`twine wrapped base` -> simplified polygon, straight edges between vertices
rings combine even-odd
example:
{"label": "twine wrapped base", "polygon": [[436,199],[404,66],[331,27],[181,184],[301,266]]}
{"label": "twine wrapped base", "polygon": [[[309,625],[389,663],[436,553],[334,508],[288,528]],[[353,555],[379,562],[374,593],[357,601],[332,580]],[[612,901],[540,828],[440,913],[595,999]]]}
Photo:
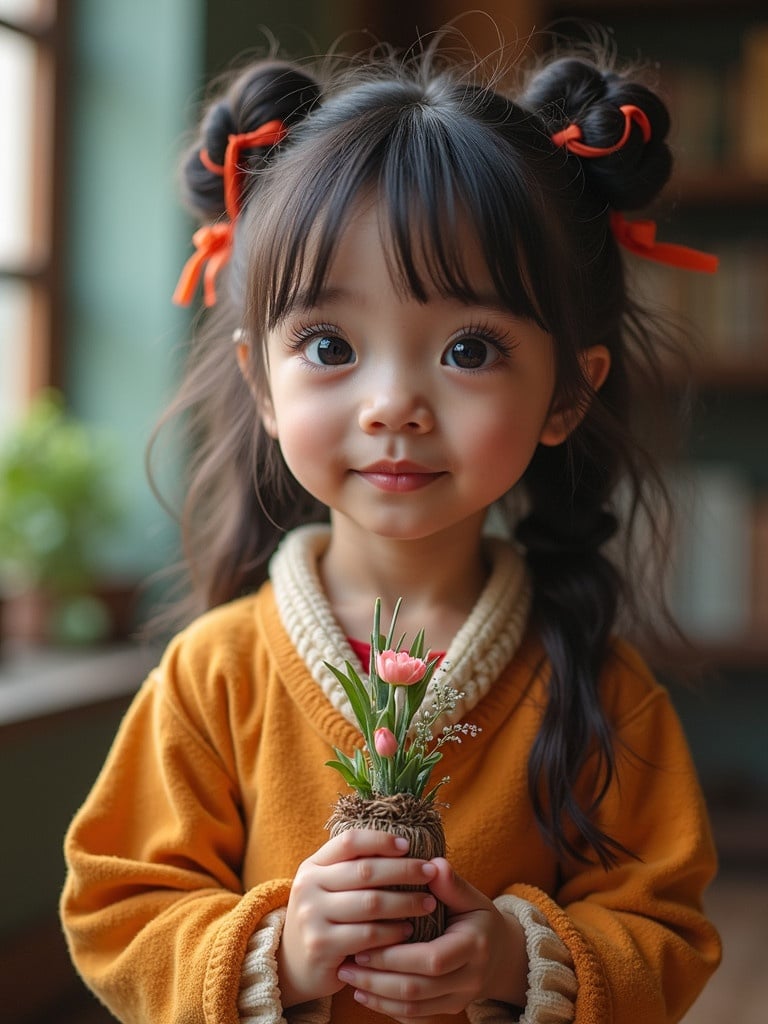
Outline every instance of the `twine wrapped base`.
{"label": "twine wrapped base", "polygon": [[[434,804],[420,800],[412,795],[404,793],[367,799],[355,794],[340,795],[326,826],[332,837],[350,829],[362,828],[386,831],[408,839],[410,844],[409,856],[426,860],[445,855],[445,838],[441,817]],[[441,935],[445,928],[445,906],[439,902],[432,914],[410,919],[414,930],[409,942],[429,941]],[[427,886],[405,886],[403,888],[429,891]]]}

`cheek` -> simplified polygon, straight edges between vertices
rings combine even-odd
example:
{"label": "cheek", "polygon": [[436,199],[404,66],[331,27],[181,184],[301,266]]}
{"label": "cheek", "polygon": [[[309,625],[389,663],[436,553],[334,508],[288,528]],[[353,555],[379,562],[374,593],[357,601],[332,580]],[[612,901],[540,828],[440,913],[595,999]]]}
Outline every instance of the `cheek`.
{"label": "cheek", "polygon": [[315,398],[297,400],[297,396],[290,397],[281,393],[279,388],[274,393],[274,412],[275,436],[279,444],[286,463],[293,474],[299,481],[305,484],[315,478],[332,459],[334,451],[339,450],[340,434],[338,427],[338,417],[332,417],[333,409],[326,400]]}
{"label": "cheek", "polygon": [[526,468],[538,445],[547,417],[547,409],[541,402],[532,403],[510,396],[497,404],[485,407],[479,416],[476,411],[467,433],[473,440],[472,447],[476,455],[478,473],[482,476],[495,476],[507,474],[518,478]]}

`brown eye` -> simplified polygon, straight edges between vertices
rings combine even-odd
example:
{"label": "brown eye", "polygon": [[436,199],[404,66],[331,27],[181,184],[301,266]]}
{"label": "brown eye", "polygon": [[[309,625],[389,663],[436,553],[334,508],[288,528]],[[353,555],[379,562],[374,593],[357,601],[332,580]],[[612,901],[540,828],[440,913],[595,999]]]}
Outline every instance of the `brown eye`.
{"label": "brown eye", "polygon": [[312,362],[327,366],[337,366],[350,364],[356,362],[356,357],[354,351],[348,342],[341,338],[330,335],[322,335],[314,339],[307,344],[305,351],[306,358]]}
{"label": "brown eye", "polygon": [[472,370],[486,367],[491,365],[499,358],[500,354],[497,348],[480,338],[467,336],[451,344],[446,350],[443,357],[443,364],[461,369]]}

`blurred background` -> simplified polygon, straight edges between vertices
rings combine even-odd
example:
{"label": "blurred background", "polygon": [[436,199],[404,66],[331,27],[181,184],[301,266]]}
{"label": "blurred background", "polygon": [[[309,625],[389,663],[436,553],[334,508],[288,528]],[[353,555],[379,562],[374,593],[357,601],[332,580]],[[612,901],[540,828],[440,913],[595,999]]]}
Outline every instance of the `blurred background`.
{"label": "blurred background", "polygon": [[[61,842],[67,823],[93,781],[123,712],[157,652],[134,637],[156,590],[146,582],[175,557],[176,531],[146,482],[143,450],[174,385],[192,319],[169,302],[180,269],[190,251],[191,226],[176,197],[177,159],[212,78],[278,40],[289,56],[365,49],[374,37],[404,48],[466,10],[463,4],[438,0],[325,0],[0,0],[0,539],[0,794],[5,812],[0,849],[5,890],[0,906],[0,1019],[18,1024],[110,1021],[69,967],[55,912],[63,874]],[[605,25],[622,55],[649,65],[672,109],[678,170],[655,214],[665,237],[719,253],[722,269],[715,279],[643,267],[641,286],[694,326],[700,340],[694,362],[698,388],[686,465],[676,481],[684,511],[671,587],[672,601],[695,646],[680,657],[705,669],[693,688],[669,664],[662,671],[683,720],[712,812],[723,868],[710,897],[710,910],[726,936],[726,963],[685,1022],[757,1024],[768,1005],[763,958],[768,945],[768,170],[768,13],[763,0],[506,0],[461,19],[460,28],[480,54],[493,50],[501,36],[529,51],[546,45],[545,29],[579,35],[574,17]],[[159,470],[171,491],[176,475],[173,456]]]}

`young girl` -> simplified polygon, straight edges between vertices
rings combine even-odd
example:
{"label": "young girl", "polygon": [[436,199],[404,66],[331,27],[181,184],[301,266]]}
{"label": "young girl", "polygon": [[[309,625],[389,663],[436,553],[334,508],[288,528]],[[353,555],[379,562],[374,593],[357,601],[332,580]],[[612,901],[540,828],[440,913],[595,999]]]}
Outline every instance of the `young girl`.
{"label": "young girl", "polygon": [[[580,57],[554,59],[533,71],[514,94],[427,56],[412,65],[354,65],[316,77],[304,68],[270,60],[248,67],[208,111],[185,165],[186,196],[204,221],[176,297],[188,302],[202,272],[209,315],[194,350],[180,402],[193,442],[184,527],[195,598],[203,613],[173,640],[127,715],[99,780],[68,832],[63,918],[74,960],[87,982],[121,1020],[143,1024],[305,1021],[446,1020],[660,1024],[681,1019],[719,959],[719,939],[700,908],[716,862],[696,774],[670,701],[633,649],[613,635],[616,615],[630,582],[604,553],[622,507],[631,522],[648,497],[649,463],[636,435],[631,380],[637,370],[656,365],[659,344],[627,294],[621,244],[654,259],[711,270],[704,255],[655,242],[651,225],[627,222],[619,211],[643,207],[670,175],[667,111],[649,88]],[[362,829],[328,840],[324,827],[340,785],[325,760],[362,742],[341,688],[324,664],[363,661],[374,599],[382,597],[385,618],[402,595],[401,628],[411,636],[423,625],[432,650],[444,651],[453,686],[464,694],[453,716],[483,729],[474,740],[445,747],[447,860],[407,857],[402,839]],[[410,943],[408,918],[431,912],[437,898],[447,906],[448,929],[431,943]],[[506,541],[485,531],[490,509],[510,530]]]}

